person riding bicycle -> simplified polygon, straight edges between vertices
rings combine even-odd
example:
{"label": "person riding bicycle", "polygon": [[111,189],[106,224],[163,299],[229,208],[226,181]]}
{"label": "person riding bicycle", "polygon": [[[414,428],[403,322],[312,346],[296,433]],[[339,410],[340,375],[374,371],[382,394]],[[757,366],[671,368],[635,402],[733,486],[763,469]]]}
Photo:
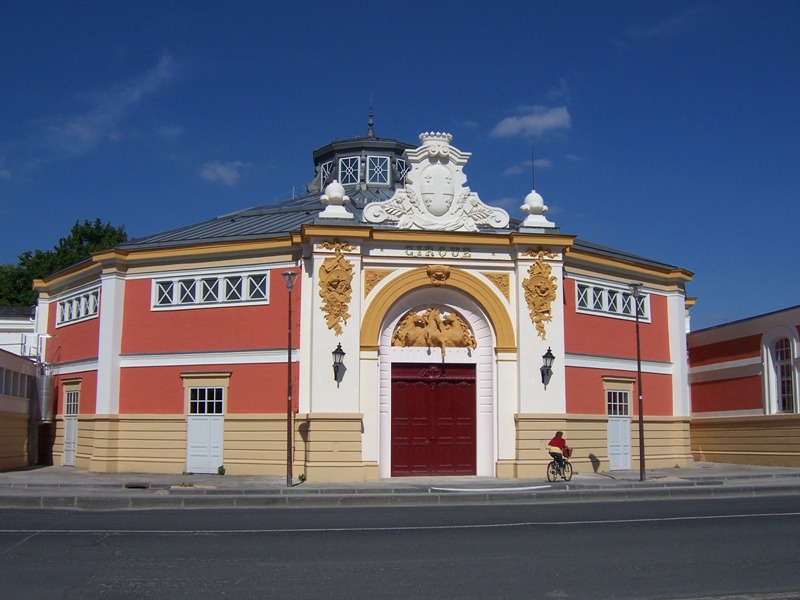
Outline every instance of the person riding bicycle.
{"label": "person riding bicycle", "polygon": [[564,457],[568,458],[570,455],[570,449],[563,437],[563,432],[557,431],[555,435],[548,443],[548,449],[550,454],[557,463],[562,477],[564,474]]}

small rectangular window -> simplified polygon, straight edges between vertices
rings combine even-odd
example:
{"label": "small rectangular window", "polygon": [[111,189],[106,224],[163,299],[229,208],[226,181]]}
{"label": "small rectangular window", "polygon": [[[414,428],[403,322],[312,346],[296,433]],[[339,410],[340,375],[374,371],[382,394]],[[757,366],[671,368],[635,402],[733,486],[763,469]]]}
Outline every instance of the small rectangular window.
{"label": "small rectangular window", "polygon": [[389,157],[369,156],[367,159],[367,183],[382,185],[388,185],[389,181]]}
{"label": "small rectangular window", "polygon": [[78,416],[79,393],[78,391],[68,391],[65,395],[65,416]]}
{"label": "small rectangular window", "polygon": [[201,297],[203,303],[211,303],[219,301],[219,280],[215,278],[216,279],[203,279],[201,283]]}
{"label": "small rectangular window", "polygon": [[604,297],[604,291],[602,288],[598,288],[594,287],[592,291],[592,309],[602,311],[604,308],[603,295]]}
{"label": "small rectangular window", "polygon": [[589,308],[589,290],[588,286],[583,285],[579,284],[577,288],[578,292],[578,298],[577,303],[578,307],[583,308]]}
{"label": "small rectangular window", "polygon": [[348,157],[339,159],[339,182],[343,185],[350,185],[359,183],[360,173],[360,161],[359,157]]}
{"label": "small rectangular window", "polygon": [[193,304],[196,300],[196,280],[181,280],[179,283],[179,304]]}
{"label": "small rectangular window", "polygon": [[321,182],[321,186],[323,189],[332,180],[333,166],[333,161],[327,161],[321,165],[320,172]]}
{"label": "small rectangular window", "polygon": [[622,314],[633,316],[634,315],[633,302],[633,296],[629,293],[623,293],[622,298]]}
{"label": "small rectangular window", "polygon": [[396,163],[397,181],[400,185],[405,185],[407,176],[409,171],[409,167],[406,161],[402,159],[397,159]]}
{"label": "small rectangular window", "polygon": [[189,389],[190,394],[189,411],[189,415],[219,415],[223,414],[224,402],[223,387],[193,387]]}
{"label": "small rectangular window", "polygon": [[164,282],[157,282],[156,287],[156,305],[162,306],[163,305],[169,305],[173,303],[174,284],[171,280]]}
{"label": "small rectangular window", "polygon": [[249,276],[248,279],[248,295],[250,300],[265,300],[267,297],[267,276],[264,274]]}
{"label": "small rectangular window", "polygon": [[607,390],[607,408],[608,416],[629,416],[629,406],[628,391]]}
{"label": "small rectangular window", "polygon": [[239,301],[243,299],[243,278],[239,276],[234,277],[229,277],[225,279],[225,301]]}

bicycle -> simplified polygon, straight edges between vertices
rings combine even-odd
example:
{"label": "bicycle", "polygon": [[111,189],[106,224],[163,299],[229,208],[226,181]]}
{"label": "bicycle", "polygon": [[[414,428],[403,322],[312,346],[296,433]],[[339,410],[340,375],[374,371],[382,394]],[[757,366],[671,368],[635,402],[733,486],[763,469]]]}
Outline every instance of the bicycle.
{"label": "bicycle", "polygon": [[559,477],[566,481],[570,481],[572,477],[572,467],[569,459],[569,455],[565,453],[563,456],[563,468],[559,467],[558,462],[554,459],[549,462],[547,466],[547,478],[549,482],[555,482]]}

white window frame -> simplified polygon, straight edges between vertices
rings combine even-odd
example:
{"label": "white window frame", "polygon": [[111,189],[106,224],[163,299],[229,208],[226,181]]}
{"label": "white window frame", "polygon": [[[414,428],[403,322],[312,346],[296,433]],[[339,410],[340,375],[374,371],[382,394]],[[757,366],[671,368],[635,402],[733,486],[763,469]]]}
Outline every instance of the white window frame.
{"label": "white window frame", "polygon": [[628,390],[612,389],[606,389],[606,410],[608,416],[630,417],[630,394]]}
{"label": "white window frame", "polygon": [[360,169],[361,161],[359,156],[352,156],[348,157],[343,157],[339,159],[339,166],[338,170],[339,174],[339,183],[342,185],[354,185],[359,183],[361,174]]}
{"label": "white window frame", "polygon": [[[636,316],[633,311],[633,295],[630,289],[622,286],[615,286],[606,282],[602,282],[587,280],[575,280],[575,302],[576,312],[631,320],[635,320]],[[639,298],[639,321],[646,322],[651,322],[650,301],[650,293],[642,292]]]}
{"label": "white window frame", "polygon": [[391,168],[389,156],[371,156],[367,155],[366,183],[374,185],[389,185],[391,180],[391,175],[390,170]]}
{"label": "white window frame", "polygon": [[97,318],[99,314],[99,303],[100,287],[95,288],[63,298],[57,302],[56,327],[59,327]]}
{"label": "white window frame", "polygon": [[320,166],[320,184],[322,190],[332,179],[334,165],[332,160],[324,162]]}
{"label": "white window frame", "polygon": [[407,162],[403,159],[398,158],[395,162],[396,174],[396,183],[400,184],[405,185],[407,176],[410,170],[410,167]]}
{"label": "white window frame", "polygon": [[80,394],[80,389],[65,389],[64,394],[65,398],[64,411],[64,416],[69,417],[78,416],[79,412]]}
{"label": "white window frame", "polygon": [[171,277],[160,277],[152,280],[151,303],[151,310],[158,311],[244,305],[269,304],[269,288],[270,272],[262,270],[240,271],[207,272],[175,275]]}
{"label": "white window frame", "polygon": [[210,386],[192,386],[188,388],[188,409],[187,414],[190,416],[217,416],[225,414],[225,387],[221,386]]}
{"label": "white window frame", "polygon": [[[800,414],[800,391],[797,386],[800,381],[800,335],[795,327],[776,327],[764,333],[762,337],[762,354],[763,390],[765,405],[765,413],[770,414]],[[789,383],[791,390],[792,410],[784,410],[782,406],[782,385],[784,381]],[[788,358],[779,358],[776,345],[783,339],[788,340]]]}

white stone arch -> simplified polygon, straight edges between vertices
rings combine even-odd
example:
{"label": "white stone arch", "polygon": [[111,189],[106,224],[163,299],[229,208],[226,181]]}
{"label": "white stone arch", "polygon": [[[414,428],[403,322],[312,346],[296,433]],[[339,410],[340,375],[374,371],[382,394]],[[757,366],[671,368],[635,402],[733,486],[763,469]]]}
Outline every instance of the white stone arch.
{"label": "white stone arch", "polygon": [[798,388],[800,384],[800,335],[795,327],[785,326],[777,326],[764,332],[761,341],[762,365],[763,373],[762,382],[765,414],[776,414],[778,401],[778,386],[775,356],[775,344],[779,339],[788,338],[791,352],[793,401],[795,413],[800,412],[800,392]]}
{"label": "white stone arch", "polygon": [[[494,476],[497,457],[497,407],[495,353],[496,338],[488,318],[479,305],[462,292],[438,287],[429,287],[415,290],[405,295],[392,305],[384,316],[379,337],[379,473],[381,478],[391,477],[391,366],[393,362],[448,363],[475,363],[476,369],[476,475],[481,476]],[[476,349],[462,348],[447,348],[444,356],[439,348],[401,348],[391,346],[392,335],[401,318],[410,310],[437,307],[460,314],[470,326],[475,337],[477,345]]]}

